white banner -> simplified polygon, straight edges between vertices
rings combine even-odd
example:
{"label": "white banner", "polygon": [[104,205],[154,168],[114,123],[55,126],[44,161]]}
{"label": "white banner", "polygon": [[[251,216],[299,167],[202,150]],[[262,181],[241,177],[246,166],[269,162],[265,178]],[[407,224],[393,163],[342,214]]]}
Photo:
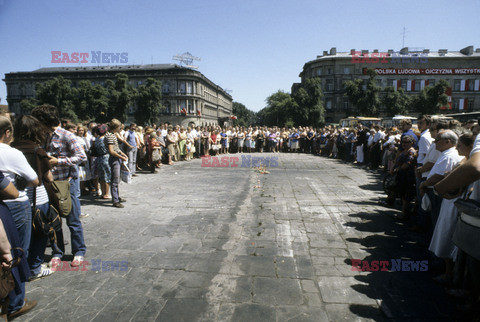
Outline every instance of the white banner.
{"label": "white banner", "polygon": [[464,99],[459,99],[459,110],[463,110],[464,108]]}

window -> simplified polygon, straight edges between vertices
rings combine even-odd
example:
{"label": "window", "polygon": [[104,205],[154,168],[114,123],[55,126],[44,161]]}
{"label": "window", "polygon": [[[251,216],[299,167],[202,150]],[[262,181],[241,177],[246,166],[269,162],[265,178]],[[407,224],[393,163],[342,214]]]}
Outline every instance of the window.
{"label": "window", "polygon": [[453,108],[456,112],[459,108],[459,101],[458,99],[454,99],[453,102]]}
{"label": "window", "polygon": [[316,71],[316,76],[321,76],[322,74],[322,68],[320,67],[321,68],[317,68]]}
{"label": "window", "polygon": [[468,98],[467,102],[467,106],[466,107],[469,111],[473,110],[474,106],[474,99],[472,98]]}
{"label": "window", "polygon": [[461,80],[457,79],[455,79],[454,82],[454,86],[453,90],[456,91],[460,91],[461,84]]}
{"label": "window", "polygon": [[187,103],[188,103],[188,111],[190,114],[194,114],[195,113],[193,105],[193,103],[190,99]]}
{"label": "window", "polygon": [[331,75],[333,73],[333,69],[331,67],[327,67],[327,75]]}
{"label": "window", "polygon": [[333,79],[327,79],[326,82],[326,87],[325,85],[326,91],[333,91],[334,89],[334,83]]}
{"label": "window", "polygon": [[344,74],[350,74],[350,67],[344,67]]}
{"label": "window", "polygon": [[168,83],[164,83],[166,84],[163,84],[162,88],[162,92],[165,93],[169,93],[170,91],[170,84]]}
{"label": "window", "polygon": [[387,86],[391,86],[395,88],[396,88],[396,80],[392,79],[388,79],[387,82]]}
{"label": "window", "polygon": [[343,100],[343,108],[346,110],[350,109],[349,108],[349,100],[345,98]]}
{"label": "window", "polygon": [[183,81],[179,83],[179,92],[183,94],[185,94],[186,90],[186,83]]}
{"label": "window", "polygon": [[383,87],[383,80],[381,79],[377,79],[376,82],[378,87]]}
{"label": "window", "polygon": [[327,110],[331,110],[332,108],[332,100],[330,99],[326,101],[326,108]]}
{"label": "window", "polygon": [[142,83],[142,80],[139,80],[137,83],[137,85],[142,85],[143,81]]}
{"label": "window", "polygon": [[420,91],[421,89],[421,85],[422,81],[420,80],[416,80],[415,82],[414,91]]}
{"label": "window", "polygon": [[469,81],[468,79],[468,91],[474,91],[475,84],[475,80],[474,79],[470,79]]}
{"label": "window", "polygon": [[435,79],[429,79],[428,82],[428,86],[433,86],[431,87],[435,86]]}
{"label": "window", "polygon": [[193,84],[190,80],[189,82],[186,82],[186,93],[189,94],[193,94]]}

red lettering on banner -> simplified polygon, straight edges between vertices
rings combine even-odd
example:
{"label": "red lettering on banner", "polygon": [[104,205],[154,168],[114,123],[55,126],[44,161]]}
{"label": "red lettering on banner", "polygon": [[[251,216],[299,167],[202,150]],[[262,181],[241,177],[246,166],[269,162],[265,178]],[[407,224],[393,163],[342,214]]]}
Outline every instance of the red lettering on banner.
{"label": "red lettering on banner", "polygon": [[221,167],[228,167],[229,165],[229,157],[227,156],[225,156],[221,158]]}

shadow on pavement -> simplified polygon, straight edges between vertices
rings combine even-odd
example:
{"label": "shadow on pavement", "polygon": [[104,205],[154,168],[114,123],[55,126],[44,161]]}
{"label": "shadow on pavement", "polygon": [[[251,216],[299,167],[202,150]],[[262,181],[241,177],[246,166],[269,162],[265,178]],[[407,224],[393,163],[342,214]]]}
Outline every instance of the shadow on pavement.
{"label": "shadow on pavement", "polygon": [[[386,318],[403,320],[434,321],[462,320],[467,318],[456,311],[455,307],[457,303],[446,295],[444,288],[434,283],[431,277],[437,274],[431,267],[430,257],[422,235],[413,233],[407,230],[407,224],[394,220],[395,210],[378,211],[378,212],[349,214],[353,221],[346,222],[345,226],[354,228],[360,232],[369,232],[374,234],[364,238],[345,238],[347,242],[359,244],[360,248],[369,254],[363,258],[357,258],[355,264],[360,265],[358,270],[371,270],[368,275],[358,275],[354,278],[359,281],[358,285],[350,286],[356,291],[378,301],[382,312]],[[378,311],[367,305],[350,305],[350,311],[360,317],[378,320]],[[389,261],[385,264],[388,269],[381,271],[381,264],[376,271],[372,270],[377,267],[371,267],[372,261]],[[426,261],[422,270],[418,267],[411,265],[408,261]],[[405,267],[392,265],[392,261],[399,263],[407,261]],[[345,264],[352,265],[352,259],[345,259]],[[371,204],[370,200],[366,201],[366,205]],[[368,262],[368,266],[363,263]]]}

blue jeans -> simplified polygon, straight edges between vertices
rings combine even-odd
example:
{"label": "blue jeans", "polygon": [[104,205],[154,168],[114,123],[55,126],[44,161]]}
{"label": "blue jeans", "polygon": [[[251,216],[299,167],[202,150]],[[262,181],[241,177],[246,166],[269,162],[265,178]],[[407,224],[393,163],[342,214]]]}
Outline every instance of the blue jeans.
{"label": "blue jeans", "polygon": [[7,202],[6,204],[10,211],[14,222],[18,231],[19,236],[22,247],[24,251],[24,258],[28,258],[28,252],[30,244],[31,235],[32,227],[32,215],[30,203],[27,199],[27,201],[21,201]]}
{"label": "blue jeans", "polygon": [[[28,259],[29,266],[30,268],[30,272],[32,276],[39,274],[41,270],[41,264],[43,263],[46,246],[48,238],[47,236],[40,236],[34,233],[33,233],[31,238],[30,249]],[[49,209],[49,203],[44,204],[35,206],[44,213],[47,213]]]}
{"label": "blue jeans", "polygon": [[[79,199],[80,193],[80,182],[78,178],[71,178],[70,181],[70,190],[72,201],[72,209],[66,220],[67,225],[69,228],[71,235],[72,254],[75,256],[84,256],[86,252],[86,247],[83,234],[83,228],[80,220],[81,208]],[[54,251],[53,257],[62,257],[64,250],[63,234],[58,233],[57,238],[58,244],[62,251]]]}
{"label": "blue jeans", "polygon": [[136,164],[137,152],[137,148],[136,146],[131,149],[128,150],[128,166],[131,173],[134,174],[136,173]]}
{"label": "blue jeans", "polygon": [[121,161],[119,158],[110,156],[109,160],[109,164],[111,168],[111,193],[113,201],[113,203],[118,203],[119,201],[119,189],[121,166]]}

